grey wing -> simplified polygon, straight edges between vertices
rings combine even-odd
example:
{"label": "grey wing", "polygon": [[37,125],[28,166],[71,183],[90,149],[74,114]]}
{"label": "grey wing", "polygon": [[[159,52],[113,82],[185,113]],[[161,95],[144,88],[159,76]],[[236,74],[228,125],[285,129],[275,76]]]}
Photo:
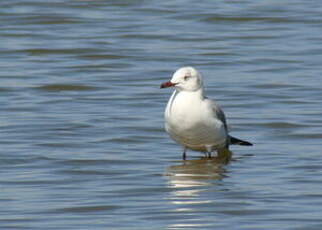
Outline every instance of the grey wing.
{"label": "grey wing", "polygon": [[225,115],[221,108],[220,109],[220,105],[219,107],[215,102],[208,99],[210,102],[213,110],[220,121],[222,121],[227,132],[228,132],[228,128]]}

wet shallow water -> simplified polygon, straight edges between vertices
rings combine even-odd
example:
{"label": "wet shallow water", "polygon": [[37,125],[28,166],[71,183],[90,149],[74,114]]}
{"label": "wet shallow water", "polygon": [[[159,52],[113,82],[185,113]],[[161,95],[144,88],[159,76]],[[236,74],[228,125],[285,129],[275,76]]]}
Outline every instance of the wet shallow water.
{"label": "wet shallow water", "polygon": [[[322,4],[318,1],[254,2],[250,1],[175,1],[169,2],[149,1],[29,1],[2,1],[0,9],[1,28],[0,63],[0,106],[0,192],[0,229],[7,229],[261,229],[322,229],[322,156],[321,147],[322,129],[321,106],[322,38]],[[163,128],[163,112],[171,91],[159,89],[159,84],[170,78],[176,68],[186,65],[194,65],[204,76],[207,96],[215,99],[224,109],[233,135],[254,142],[253,148],[232,146],[233,158],[227,166],[215,159],[203,159],[201,154],[189,151],[187,162],[181,161],[181,149],[169,139]]]}

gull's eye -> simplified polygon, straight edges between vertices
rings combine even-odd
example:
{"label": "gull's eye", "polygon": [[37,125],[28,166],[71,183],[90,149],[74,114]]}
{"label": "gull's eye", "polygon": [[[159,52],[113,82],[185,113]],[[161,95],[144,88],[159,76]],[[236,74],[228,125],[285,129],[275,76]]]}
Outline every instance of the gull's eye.
{"label": "gull's eye", "polygon": [[184,76],[184,80],[187,81],[190,77],[191,76],[186,76],[188,75]]}

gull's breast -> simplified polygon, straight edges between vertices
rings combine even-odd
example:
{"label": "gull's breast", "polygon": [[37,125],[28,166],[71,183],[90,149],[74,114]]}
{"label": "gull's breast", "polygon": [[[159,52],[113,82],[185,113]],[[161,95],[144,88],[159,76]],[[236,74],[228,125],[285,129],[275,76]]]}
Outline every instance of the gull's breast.
{"label": "gull's breast", "polygon": [[194,150],[201,151],[206,151],[205,146],[211,146],[215,149],[225,145],[227,136],[225,128],[222,122],[214,117],[211,111],[204,106],[200,100],[199,101],[187,100],[187,97],[183,102],[182,98],[173,95],[169,101],[165,113],[165,126],[166,130],[172,139],[176,141],[179,144]]}
{"label": "gull's breast", "polygon": [[223,125],[219,122],[210,126],[210,123],[204,124],[206,123],[199,122],[193,123],[189,125],[182,123],[179,125],[174,124],[171,122],[166,122],[166,130],[172,139],[173,139],[179,144],[187,147],[194,150],[205,151],[205,146],[211,146],[215,148],[223,147],[226,142],[226,134]]}

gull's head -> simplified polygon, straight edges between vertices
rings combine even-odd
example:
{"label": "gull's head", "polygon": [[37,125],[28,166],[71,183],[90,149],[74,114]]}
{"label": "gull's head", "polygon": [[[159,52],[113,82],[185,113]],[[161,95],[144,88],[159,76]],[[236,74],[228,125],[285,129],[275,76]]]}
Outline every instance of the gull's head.
{"label": "gull's head", "polygon": [[175,87],[177,90],[182,91],[196,91],[202,88],[202,79],[201,75],[195,68],[191,67],[182,67],[177,70],[173,75],[173,76],[171,80],[162,84],[161,84],[160,88]]}

